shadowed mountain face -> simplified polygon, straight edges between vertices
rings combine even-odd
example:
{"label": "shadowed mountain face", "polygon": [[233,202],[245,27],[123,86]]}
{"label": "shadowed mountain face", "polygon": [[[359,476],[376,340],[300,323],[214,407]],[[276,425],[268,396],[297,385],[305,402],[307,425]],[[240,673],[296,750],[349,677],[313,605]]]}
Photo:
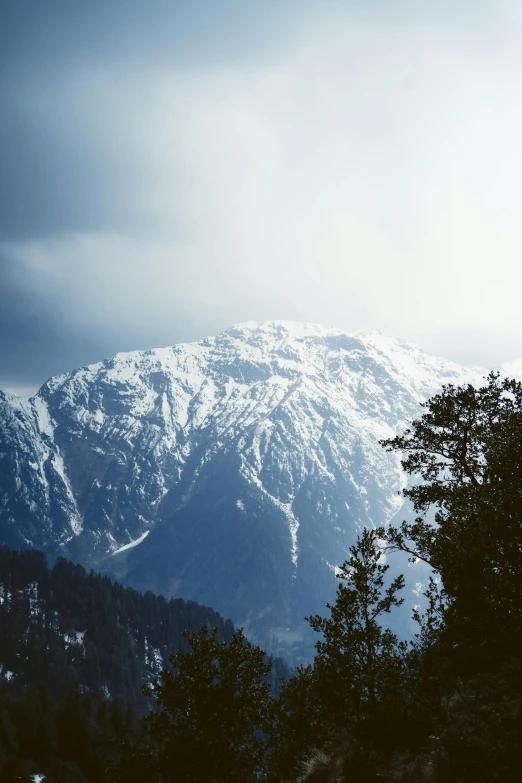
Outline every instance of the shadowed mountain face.
{"label": "shadowed mountain face", "polygon": [[447,383],[481,382],[484,373],[428,356],[413,345],[369,331],[355,336],[317,325],[271,322],[242,324],[206,341],[141,352],[127,353],[49,380],[30,402],[0,393],[0,540],[15,547],[38,547],[52,556],[60,554],[104,570],[140,588],[200,601],[254,630],[297,625],[305,614],[322,611],[335,592],[335,571],[363,526],[385,524],[400,510],[399,492],[404,480],[397,455],[386,453],[377,442],[402,430],[423,412],[418,405]]}

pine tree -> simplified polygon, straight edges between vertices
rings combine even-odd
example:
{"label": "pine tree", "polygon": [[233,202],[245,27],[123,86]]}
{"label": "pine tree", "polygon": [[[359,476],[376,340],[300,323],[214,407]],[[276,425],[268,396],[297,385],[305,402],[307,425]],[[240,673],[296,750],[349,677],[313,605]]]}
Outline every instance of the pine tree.
{"label": "pine tree", "polygon": [[398,597],[398,593],[404,586],[404,577],[400,574],[385,589],[384,578],[389,566],[381,562],[383,552],[378,544],[374,532],[366,529],[359,537],[356,545],[350,548],[350,557],[339,569],[338,576],[340,580],[335,605],[326,605],[330,610],[330,617],[325,618],[318,616],[307,618],[314,630],[323,634],[323,639],[316,643],[318,654],[315,660],[315,666],[330,685],[333,702],[331,709],[335,715],[351,716],[358,724],[374,712],[389,691],[390,680],[399,677],[405,647],[389,629],[383,629],[380,623],[381,617],[402,604],[404,599]]}
{"label": "pine tree", "polygon": [[185,635],[190,647],[188,652],[179,651],[170,657],[171,668],[163,671],[159,679],[144,690],[155,699],[158,709],[150,713],[145,722],[153,762],[152,767],[163,783],[195,783],[203,780],[209,783],[247,783],[255,780],[267,770],[267,744],[262,736],[270,731],[273,713],[273,700],[265,680],[270,668],[263,651],[246,640],[241,629],[227,642],[218,641],[217,630],[210,632],[204,627],[195,633]]}
{"label": "pine tree", "polygon": [[[426,733],[425,750],[429,750],[431,773],[438,780],[451,780],[457,783],[488,783],[492,780],[513,781],[519,778],[521,760],[520,741],[520,706],[522,702],[522,600],[522,384],[490,374],[483,388],[447,386],[424,405],[426,413],[401,436],[382,443],[388,449],[402,451],[404,470],[423,479],[404,491],[419,515],[413,523],[404,522],[399,529],[379,530],[380,535],[387,536],[389,549],[408,552],[413,560],[418,557],[430,564],[437,573],[426,592],[428,611],[417,618],[420,626],[410,657],[417,683],[415,707],[420,723],[433,724]],[[435,507],[435,524],[427,520],[427,510]]]}
{"label": "pine tree", "polygon": [[[403,491],[419,514],[413,524],[404,522],[400,529],[380,530],[379,534],[388,538],[388,548],[404,551],[429,563],[440,575],[448,602],[447,621],[452,622],[455,634],[460,628],[460,642],[471,648],[508,646],[516,650],[522,639],[522,399],[522,384],[491,373],[483,388],[445,386],[442,392],[423,405],[428,411],[401,436],[382,443],[389,450],[398,450],[405,454],[402,465],[409,474],[418,475],[424,480]],[[428,508],[435,508],[435,525],[426,520]]]}

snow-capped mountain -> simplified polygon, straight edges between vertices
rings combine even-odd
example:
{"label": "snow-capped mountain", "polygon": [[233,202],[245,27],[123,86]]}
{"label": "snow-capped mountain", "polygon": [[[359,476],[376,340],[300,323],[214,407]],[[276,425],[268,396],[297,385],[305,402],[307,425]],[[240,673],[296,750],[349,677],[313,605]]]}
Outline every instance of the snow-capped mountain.
{"label": "snow-capped mountain", "polygon": [[200,342],[140,352],[122,353],[104,361],[49,380],[28,403],[5,393],[0,396],[0,539],[13,546],[41,548],[53,555],[63,554],[116,575],[137,586],[206,603],[246,627],[293,626],[306,614],[322,610],[335,589],[334,569],[343,561],[361,526],[386,524],[400,509],[399,491],[404,481],[397,455],[386,453],[377,442],[398,432],[422,412],[418,405],[447,383],[481,383],[485,372],[426,355],[414,345],[370,331],[354,335],[318,325],[283,322],[248,322]]}

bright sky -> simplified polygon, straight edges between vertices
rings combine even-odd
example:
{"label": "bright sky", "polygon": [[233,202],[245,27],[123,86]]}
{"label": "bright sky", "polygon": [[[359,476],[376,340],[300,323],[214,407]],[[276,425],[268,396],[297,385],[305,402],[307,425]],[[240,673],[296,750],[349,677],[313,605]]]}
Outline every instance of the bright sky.
{"label": "bright sky", "polygon": [[326,323],[351,332],[368,326],[417,343],[426,350],[465,363],[493,366],[522,355],[522,321],[519,304],[522,288],[522,4],[514,0],[219,0],[88,0],[16,0],[1,11],[0,56],[2,121],[0,130],[0,386],[28,394],[50,376],[122,350],[153,347],[202,338],[245,320],[291,319]]}

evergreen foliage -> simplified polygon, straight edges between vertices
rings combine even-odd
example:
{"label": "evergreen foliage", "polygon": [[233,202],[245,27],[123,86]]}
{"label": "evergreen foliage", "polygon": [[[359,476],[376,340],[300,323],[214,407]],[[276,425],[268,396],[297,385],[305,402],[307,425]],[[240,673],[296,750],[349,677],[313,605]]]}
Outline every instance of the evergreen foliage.
{"label": "evergreen foliage", "polygon": [[[271,668],[263,651],[246,640],[240,628],[228,642],[218,642],[217,628],[211,632],[205,627],[193,634],[185,634],[191,650],[170,655],[171,668],[165,670],[145,691],[156,700],[156,707],[143,722],[148,742],[144,766],[143,747],[137,751],[141,759],[140,779],[182,783],[205,781],[209,783],[248,783],[264,776],[267,770],[267,745],[265,736],[271,729],[274,702],[266,678]],[[119,779],[135,780],[135,772],[126,771]]]}
{"label": "evergreen foliage", "polygon": [[141,686],[159,673],[170,653],[188,647],[183,632],[196,630],[206,624],[219,629],[220,639],[229,640],[234,632],[233,625],[211,609],[183,599],[166,599],[148,592],[144,594],[115,582],[109,578],[59,558],[52,569],[47,568],[45,556],[36,550],[20,551],[0,547],[0,665],[28,684],[45,684],[53,697],[63,698],[73,684],[80,684],[94,695],[115,697],[131,705],[138,714],[147,712],[150,702],[143,696]]}
{"label": "evergreen foliage", "polygon": [[358,539],[357,545],[350,548],[351,557],[341,566],[337,575],[341,582],[338,587],[335,605],[326,604],[331,613],[329,619],[316,616],[308,618],[312,628],[324,637],[316,644],[317,652],[315,664],[320,670],[325,686],[330,682],[334,687],[335,698],[331,708],[333,713],[352,716],[359,724],[376,709],[378,703],[384,698],[389,687],[388,679],[392,670],[394,675],[407,645],[398,642],[397,637],[389,629],[383,630],[379,622],[382,615],[389,612],[393,606],[400,606],[404,600],[398,597],[398,593],[404,586],[404,576],[399,576],[384,590],[384,577],[390,566],[381,563],[382,552],[372,531],[364,530]]}
{"label": "evergreen foliage", "polygon": [[137,717],[149,711],[152,699],[142,693],[142,684],[151,682],[163,667],[159,655],[166,661],[170,652],[189,648],[184,633],[208,624],[217,628],[219,640],[229,641],[234,633],[233,625],[211,609],[183,599],[166,600],[149,592],[143,594],[114,582],[108,578],[61,559],[49,570],[44,554],[37,551],[11,551],[3,545],[0,549],[0,780],[25,779],[31,773],[47,773],[47,781],[105,781],[105,769],[113,755],[112,740],[134,737],[138,729]]}
{"label": "evergreen foliage", "polygon": [[[260,732],[268,727],[266,715],[281,681],[290,675],[283,660],[268,658],[215,612],[194,602],[140,593],[60,558],[50,570],[42,553],[34,550],[16,552],[0,546],[0,780],[28,780],[31,774],[45,773],[47,783],[103,783],[117,778],[143,781],[158,779],[152,761],[160,744],[160,717],[147,719],[147,727],[155,730],[142,732],[138,719],[159,705],[160,694],[172,696],[183,680],[172,681],[172,670],[160,674],[170,655],[178,671],[192,667],[193,684],[196,689],[204,650],[217,650],[217,660],[204,670],[210,676],[216,665],[224,674],[219,677],[219,687],[210,687],[208,678],[199,693],[217,708],[197,748],[188,741],[205,711],[202,704],[179,738],[180,759],[190,759],[193,750],[200,763],[211,758],[204,749],[209,738],[230,727],[241,750],[233,755],[235,764],[256,757],[261,765],[266,746],[253,724],[257,714]],[[244,735],[236,730],[236,715],[246,727]],[[226,721],[218,704],[224,704],[229,699]],[[243,741],[253,730],[248,755]],[[250,709],[240,707],[251,695]]]}
{"label": "evergreen foliage", "polygon": [[32,780],[31,775],[45,774],[46,783],[109,783],[111,779],[106,772],[112,753],[112,743],[136,734],[137,727],[131,713],[117,699],[98,701],[78,686],[73,686],[63,701],[54,699],[44,685],[26,687],[20,682],[0,685],[0,779],[6,783]]}
{"label": "evergreen foliage", "polygon": [[[415,510],[421,514],[413,524],[403,523],[400,529],[387,530],[388,546],[427,561],[440,574],[447,603],[446,623],[450,623],[453,640],[476,656],[478,646],[489,657],[495,649],[502,655],[509,650],[518,651],[522,640],[522,384],[491,373],[483,388],[447,386],[426,404],[427,412],[402,436],[382,443],[385,447],[405,454],[402,465],[409,474],[420,475],[424,481],[405,490],[404,495],[412,500]],[[425,513],[431,506],[436,508],[435,526],[426,521]]]}
{"label": "evergreen foliage", "polygon": [[[339,585],[335,604],[326,606],[330,611],[330,617],[313,616],[308,619],[312,628],[322,635],[316,646],[317,652],[313,667],[302,668],[282,687],[278,715],[278,732],[286,740],[275,743],[274,766],[281,778],[286,779],[296,775],[304,758],[323,748],[318,758],[325,759],[324,747],[330,744],[351,742],[350,759],[361,756],[367,766],[375,732],[380,732],[381,744],[389,740],[390,726],[386,724],[394,717],[393,733],[402,717],[403,707],[401,691],[406,681],[406,643],[400,642],[390,629],[381,627],[382,616],[404,601],[397,596],[404,586],[403,575],[397,577],[385,588],[385,576],[390,567],[382,562],[383,552],[374,532],[365,529],[350,550],[350,557],[338,570]],[[358,775],[362,769],[359,759],[355,765]]]}

